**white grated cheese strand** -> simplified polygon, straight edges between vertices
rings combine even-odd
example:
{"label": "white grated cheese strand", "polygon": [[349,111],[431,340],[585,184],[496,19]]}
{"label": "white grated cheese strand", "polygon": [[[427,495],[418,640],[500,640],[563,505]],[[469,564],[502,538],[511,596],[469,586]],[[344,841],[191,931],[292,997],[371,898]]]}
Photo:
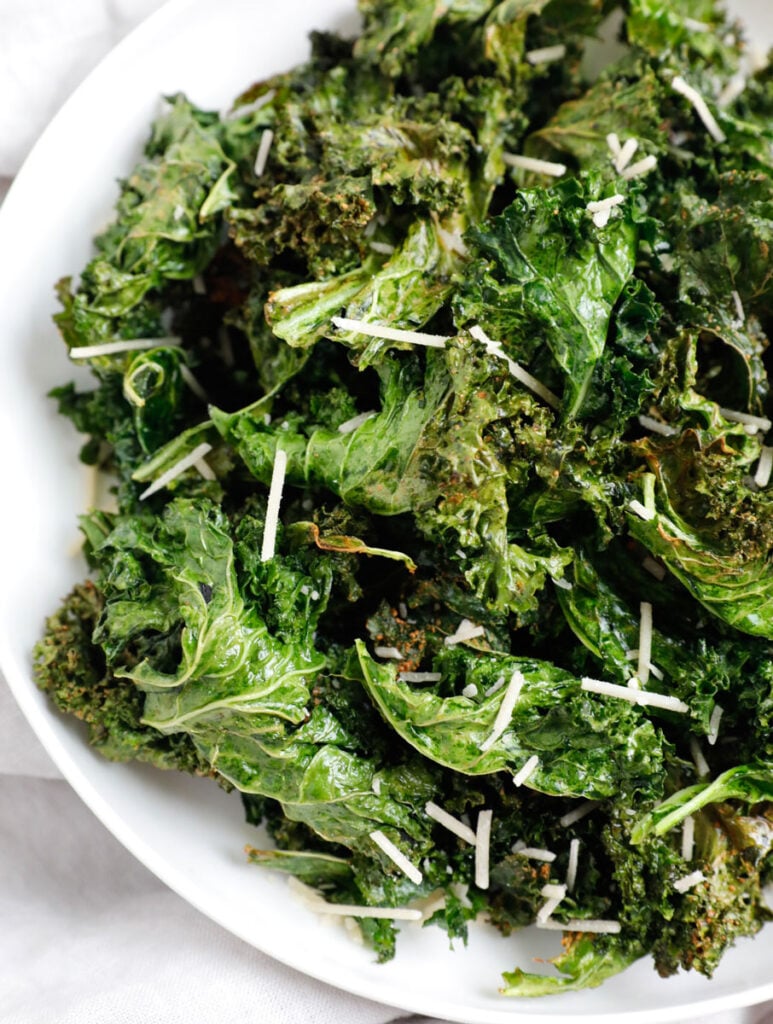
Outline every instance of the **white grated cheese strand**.
{"label": "white grated cheese strand", "polygon": [[274,133],[272,129],[266,128],[262,133],[255,160],[254,167],[254,172],[256,177],[261,177],[265,169],[272,144],[273,143]]}
{"label": "white grated cheese strand", "polygon": [[145,350],[162,347],[178,347],[181,343],[181,338],[174,336],[155,338],[140,338],[119,340],[95,345],[82,346],[70,349],[69,354],[71,359],[83,359],[128,352]]}
{"label": "white grated cheese strand", "polygon": [[491,686],[487,688],[484,694],[485,697],[489,697],[495,693],[504,686],[505,682],[504,676],[499,676]]}
{"label": "white grated cheese strand", "polygon": [[622,146],[618,155],[615,161],[615,168],[618,173],[622,173],[629,164],[637,149],[639,144],[637,139],[633,138],[629,138]]}
{"label": "white grated cheese strand", "polygon": [[280,505],[281,501],[287,464],[287,453],[282,449],[276,448],[267,504],[266,517],[263,536],[261,554],[261,562],[266,562],[274,557]]}
{"label": "white grated cheese strand", "polygon": [[390,327],[345,317],[332,317],[332,323],[341,330],[353,332],[380,339],[415,344],[427,347],[444,348],[450,337],[429,334]]}
{"label": "white grated cheese strand", "polygon": [[485,635],[485,629],[482,625],[477,625],[465,618],[459,624],[454,634],[444,638],[444,645],[451,646]]}
{"label": "white grated cheese strand", "polygon": [[760,450],[760,455],[756,471],[753,479],[756,486],[761,489],[767,487],[770,481],[771,475],[771,470],[773,470],[773,447],[763,445]]}
{"label": "white grated cheese strand", "polygon": [[546,175],[554,177],[561,177],[566,173],[567,169],[566,165],[560,163],[547,161],[522,155],[505,152],[501,155],[504,163],[512,167]]}
{"label": "white grated cheese strand", "polygon": [[731,294],[735,308],[737,320],[737,324],[741,326],[745,323],[746,317],[745,312],[739,292],[734,289]]}
{"label": "white grated cheese strand", "polygon": [[526,61],[534,66],[540,64],[554,62],[561,60],[566,56],[566,47],[563,43],[552,46],[534,49],[525,52],[524,56]]}
{"label": "white grated cheese strand", "polygon": [[478,815],[475,837],[475,885],[482,889],[487,889],[489,884],[490,840],[493,810],[481,810]]}
{"label": "white grated cheese strand", "polygon": [[659,581],[661,581],[665,578],[667,570],[663,565],[648,555],[642,560],[642,567]]}
{"label": "white grated cheese strand", "polygon": [[395,251],[395,246],[391,245],[391,244],[379,241],[371,241],[369,244],[369,248],[374,252],[385,255],[392,255]]}
{"label": "white grated cheese strand", "polygon": [[193,466],[208,453],[213,449],[211,444],[204,442],[198,446],[163,473],[140,494],[139,500],[143,500],[165,487],[184,472]]}
{"label": "white grated cheese strand", "polygon": [[470,683],[465,686],[462,690],[462,696],[469,698],[473,698],[477,696],[478,690],[476,684]]}
{"label": "white grated cheese strand", "polygon": [[567,891],[572,892],[576,883],[579,854],[580,840],[577,838],[573,838],[570,843],[567,871],[565,883]]}
{"label": "white grated cheese strand", "polygon": [[682,857],[686,862],[690,862],[693,858],[694,848],[695,820],[691,814],[684,819],[682,831],[681,844],[681,853]]}
{"label": "white grated cheese strand", "polygon": [[671,85],[673,90],[688,99],[714,141],[718,143],[724,142],[726,137],[707,105],[702,95],[693,87],[688,84],[682,76],[677,75],[672,80]]}
{"label": "white grated cheese strand", "polygon": [[634,499],[629,502],[629,508],[641,518],[646,521],[654,519],[655,513],[651,510],[647,508],[640,502],[636,499]]}
{"label": "white grated cheese strand", "polygon": [[595,810],[598,805],[598,801],[591,800],[587,800],[581,802],[559,819],[559,825],[562,827],[567,827],[579,821]]}
{"label": "white grated cheese strand", "polygon": [[469,334],[476,340],[482,343],[490,354],[507,362],[510,373],[530,390],[539,396],[549,405],[556,410],[560,407],[560,399],[543,384],[529,373],[518,363],[510,358],[503,350],[501,342],[495,342],[487,335],[479,325],[475,325],[469,329]]}
{"label": "white grated cheese strand", "polygon": [[383,907],[365,906],[350,904],[332,904],[323,900],[319,903],[315,902],[309,904],[316,913],[334,916],[368,918],[410,921],[420,921],[423,917],[422,910],[405,907]]}
{"label": "white grated cheese strand", "polygon": [[550,919],[544,922],[537,922],[537,927],[549,930],[554,930],[580,932],[599,934],[619,934],[622,928],[618,921],[603,919],[572,919],[565,922],[560,922]]}
{"label": "white grated cheese strand", "polygon": [[206,461],[202,458],[194,462],[194,467],[203,479],[208,481],[212,481],[216,479],[216,475]]}
{"label": "white grated cheese strand", "polygon": [[746,77],[741,71],[730,78],[717,97],[717,105],[720,109],[724,109],[731,105],[745,90],[747,82]]}
{"label": "white grated cheese strand", "polygon": [[661,694],[656,692],[643,690],[584,677],[581,682],[581,688],[585,691],[618,698],[643,706],[650,706],[681,713],[685,713],[689,711],[688,705],[672,695]]}
{"label": "white grated cheese strand", "polygon": [[229,111],[223,116],[223,120],[239,119],[252,114],[268,104],[274,99],[276,92],[274,89],[270,89],[255,100],[250,103],[235,108]]}
{"label": "white grated cheese strand", "polygon": [[715,704],[710,717],[707,737],[707,741],[711,747],[715,745],[718,737],[719,727],[724,710],[720,705]]}
{"label": "white grated cheese strand", "polygon": [[393,646],[376,646],[374,649],[374,653],[378,658],[402,661],[403,659],[403,655],[400,650]]}
{"label": "white grated cheese strand", "polygon": [[509,725],[515,705],[525,681],[523,675],[519,670],[515,670],[512,674],[495,719],[491,734],[480,744],[480,751],[487,752],[501,736]]}
{"label": "white grated cheese strand", "polygon": [[207,402],[208,398],[204,389],[198,380],[189,368],[182,362],[179,367],[181,377],[190,390],[194,394],[203,401]]}
{"label": "white grated cheese strand", "polygon": [[407,671],[398,673],[397,680],[414,683],[436,682],[441,680],[443,674],[434,672],[416,672]]}
{"label": "white grated cheese strand", "polygon": [[613,157],[617,159],[621,150],[621,146],[618,135],[613,132],[609,132],[606,137],[606,143]]}
{"label": "white grated cheese strand", "polygon": [[646,175],[657,167],[657,158],[651,154],[633,164],[631,164],[622,171],[622,177],[626,180],[631,180]]}
{"label": "white grated cheese strand", "polygon": [[699,869],[687,875],[682,877],[674,882],[674,889],[678,892],[682,894],[704,881],[705,877]]}
{"label": "white grated cheese strand", "polygon": [[423,875],[398,848],[381,830],[375,830],[369,834],[371,839],[414,884],[418,885],[422,883]]}
{"label": "white grated cheese strand", "polygon": [[652,605],[648,602],[640,602],[640,625],[637,670],[637,677],[642,686],[646,686],[649,679],[653,627],[652,616]]}
{"label": "white grated cheese strand", "polygon": [[675,428],[652,417],[645,415],[639,415],[638,420],[639,424],[646,429],[664,436],[674,436],[679,433]]}
{"label": "white grated cheese strand", "polygon": [[374,416],[377,415],[375,410],[365,412],[361,413],[345,421],[338,426],[338,432],[342,434],[347,434],[353,432]]}
{"label": "white grated cheese strand", "polygon": [[756,431],[768,432],[773,424],[767,417],[761,417],[735,410],[730,409],[720,406],[719,411],[724,418],[732,422],[737,422],[745,426],[754,427]]}
{"label": "white grated cheese strand", "polygon": [[617,206],[623,203],[626,198],[619,193],[601,200],[587,202],[586,209],[589,213],[594,214],[608,212]]}
{"label": "white grated cheese strand", "polygon": [[531,777],[538,767],[540,763],[540,758],[536,755],[532,755],[513,777],[513,783],[515,787],[519,787],[527,781]]}
{"label": "white grated cheese strand", "polygon": [[691,737],[689,743],[692,758],[699,778],[704,778],[710,775],[710,767],[703,753],[700,745],[698,741],[695,737]]}
{"label": "white grated cheese strand", "polygon": [[436,804],[430,800],[425,806],[425,813],[449,831],[466,842],[474,846],[477,843],[476,832],[471,828]]}
{"label": "white grated cheese strand", "polygon": [[556,853],[545,849],[522,846],[517,849],[513,848],[513,853],[527,859],[531,859],[547,863],[552,863],[556,858]]}

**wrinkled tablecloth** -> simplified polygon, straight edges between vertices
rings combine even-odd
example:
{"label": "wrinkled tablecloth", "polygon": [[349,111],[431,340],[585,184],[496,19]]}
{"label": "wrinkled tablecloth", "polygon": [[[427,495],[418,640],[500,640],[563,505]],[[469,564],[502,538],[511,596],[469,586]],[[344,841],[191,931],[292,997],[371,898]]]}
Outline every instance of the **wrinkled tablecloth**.
{"label": "wrinkled tablecloth", "polygon": [[[188,905],[139,863],[107,831],[67,785],[19,712],[4,680],[0,676],[0,1024],[253,1024],[383,1024],[394,1021],[431,1024],[426,1018],[408,1017],[395,1009],[344,993],[280,964],[241,941]],[[72,89],[127,31],[162,4],[160,0],[0,0],[0,199],[38,135]],[[701,1018],[701,1024],[773,1024],[773,1004]]]}

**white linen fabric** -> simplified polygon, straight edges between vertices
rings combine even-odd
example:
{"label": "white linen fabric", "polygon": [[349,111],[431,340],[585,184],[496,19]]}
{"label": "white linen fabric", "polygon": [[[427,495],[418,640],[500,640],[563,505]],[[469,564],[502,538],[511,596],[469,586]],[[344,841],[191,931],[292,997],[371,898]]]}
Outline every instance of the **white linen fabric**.
{"label": "white linen fabric", "polygon": [[[392,1008],[343,993],[273,961],[201,915],[151,874],[114,839],[67,785],[27,724],[0,675],[0,1024],[216,1024],[236,1020],[249,1024],[384,1024],[398,1020],[420,1024]],[[0,198],[42,129],[74,87],[121,36],[161,4],[161,0],[0,0]],[[702,1018],[700,1024],[773,1024],[773,1006]]]}

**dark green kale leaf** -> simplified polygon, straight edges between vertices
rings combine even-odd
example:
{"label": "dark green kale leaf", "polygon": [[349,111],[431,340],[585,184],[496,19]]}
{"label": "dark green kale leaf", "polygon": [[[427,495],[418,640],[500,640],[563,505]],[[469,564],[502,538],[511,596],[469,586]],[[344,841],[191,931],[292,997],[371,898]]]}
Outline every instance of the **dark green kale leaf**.
{"label": "dark green kale leaf", "polygon": [[92,640],[93,630],[104,609],[104,597],[91,581],[74,586],[58,611],[47,620],[44,636],[36,646],[34,670],[36,684],[49,695],[59,709],[82,720],[87,725],[89,742],[106,758],[117,761],[137,760],[150,763],[157,767],[216,777],[216,773],[205,758],[201,756],[187,734],[164,736],[142,721],[143,694],[131,681],[118,677],[108,666],[102,649]]}
{"label": "dark green kale leaf", "polygon": [[[624,204],[621,215],[611,220],[606,228],[597,229],[587,210],[587,204],[604,194],[597,183],[567,179],[549,189],[520,190],[514,202],[501,216],[470,230],[469,236],[480,256],[470,264],[461,290],[455,297],[455,319],[460,326],[477,320],[494,340],[501,342],[507,355],[525,364],[545,366],[545,374],[536,373],[549,387],[555,378],[563,383],[563,410],[569,419],[580,414],[597,364],[603,355],[615,307],[634,271],[640,220],[633,203]],[[552,362],[544,360],[544,352],[552,355]]]}

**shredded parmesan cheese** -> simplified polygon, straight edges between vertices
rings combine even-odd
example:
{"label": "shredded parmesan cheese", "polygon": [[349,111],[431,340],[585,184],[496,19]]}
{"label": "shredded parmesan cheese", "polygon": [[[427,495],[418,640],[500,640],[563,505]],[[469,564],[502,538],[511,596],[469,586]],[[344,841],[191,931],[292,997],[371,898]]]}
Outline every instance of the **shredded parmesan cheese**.
{"label": "shredded parmesan cheese", "polygon": [[626,167],[622,172],[622,176],[625,180],[629,180],[646,175],[657,166],[657,160],[655,156],[651,154],[636,162]]}
{"label": "shredded parmesan cheese", "polygon": [[414,884],[419,885],[422,881],[422,874],[381,830],[376,830],[370,833],[370,838]]}
{"label": "shredded parmesan cheese", "polygon": [[591,213],[597,213],[612,209],[624,202],[625,198],[622,194],[616,194],[612,196],[601,200],[587,202],[586,209]]}
{"label": "shredded parmesan cheese", "polygon": [[733,103],[744,91],[746,87],[746,77],[741,71],[730,78],[717,97],[717,105],[720,109],[724,109]]}
{"label": "shredded parmesan cheese", "polygon": [[705,880],[703,873],[697,870],[674,882],[674,889],[680,893],[684,893]]}
{"label": "shredded parmesan cheese", "polygon": [[471,683],[462,688],[462,695],[467,698],[472,698],[477,696],[478,692],[477,686],[473,683]]}
{"label": "shredded parmesan cheese", "polygon": [[463,619],[453,634],[444,638],[444,645],[450,646],[476,638],[485,635],[485,630],[483,626],[474,624],[469,619]]}
{"label": "shredded parmesan cheese", "polygon": [[567,169],[566,165],[534,158],[523,155],[513,154],[505,152],[502,156],[503,161],[508,165],[517,168],[554,177],[559,177],[564,175]]}
{"label": "shredded parmesan cheese", "polygon": [[143,500],[165,487],[171,482],[188,469],[192,467],[212,449],[211,445],[205,442],[198,446],[163,473],[139,495],[139,500]]}
{"label": "shredded parmesan cheese", "polygon": [[486,689],[484,696],[489,697],[498,691],[504,685],[505,681],[504,676],[499,676],[491,686]]}
{"label": "shredded parmesan cheese", "polygon": [[223,119],[228,120],[241,118],[250,115],[270,103],[274,98],[276,93],[274,89],[270,89],[255,100],[250,103],[235,108],[224,115]]}
{"label": "shredded parmesan cheese", "polygon": [[708,730],[707,741],[711,746],[715,745],[718,737],[719,726],[723,713],[723,709],[720,705],[715,704],[710,717]]}
{"label": "shredded parmesan cheese", "polygon": [[284,450],[276,448],[271,481],[269,491],[261,554],[261,561],[265,562],[274,557],[279,510],[282,494],[287,463],[287,454]]}
{"label": "shredded parmesan cheese", "polygon": [[710,775],[710,767],[703,754],[702,750],[698,741],[695,737],[691,737],[689,745],[694,764],[699,778],[703,778]]}
{"label": "shredded parmesan cheese", "polygon": [[549,897],[546,901],[538,910],[536,916],[537,923],[542,923],[548,920],[561,901],[563,897]]}
{"label": "shredded parmesan cheese", "polygon": [[382,780],[378,777],[373,777],[371,784],[371,788],[374,795],[379,796],[381,795]]}
{"label": "shredded parmesan cheese", "polygon": [[745,312],[740,295],[737,290],[732,290],[731,295],[732,296],[736,312],[738,326],[742,326],[745,322],[746,318]]}
{"label": "shredded parmesan cheese", "polygon": [[392,255],[395,251],[395,247],[391,244],[379,241],[371,241],[369,244],[369,248],[374,252],[385,255]]}
{"label": "shredded parmesan cheese", "polygon": [[638,658],[637,677],[641,684],[645,687],[649,678],[652,636],[652,605],[648,602],[640,602],[640,624]]}
{"label": "shredded parmesan cheese", "polygon": [[655,513],[649,509],[648,509],[640,502],[636,499],[634,499],[629,502],[629,508],[644,520],[648,521],[654,519]]}
{"label": "shredded parmesan cheese", "polygon": [[554,852],[544,849],[523,846],[517,849],[513,849],[513,853],[524,858],[536,860],[547,863],[551,863],[557,858]]}
{"label": "shredded parmesan cheese", "polygon": [[204,480],[211,481],[216,480],[216,475],[203,458],[198,460],[194,463],[194,467]]}
{"label": "shredded parmesan cheese", "polygon": [[633,138],[629,138],[622,146],[615,161],[615,168],[618,173],[622,173],[629,164],[637,149],[639,144],[637,139]]}
{"label": "shredded parmesan cheese", "polygon": [[564,578],[558,577],[551,577],[553,584],[560,589],[569,590],[573,590],[573,584],[569,581]]}
{"label": "shredded parmesan cheese", "polygon": [[553,62],[563,59],[566,54],[566,47],[563,43],[551,46],[535,49],[525,52],[524,56],[526,61],[532,65]]}
{"label": "shredded parmesan cheese", "polygon": [[357,415],[341,423],[338,428],[339,433],[346,434],[353,432],[361,426],[368,420],[377,414],[375,410],[371,410]]}
{"label": "shredded parmesan cheese", "polygon": [[511,374],[528,388],[540,397],[548,404],[555,409],[560,408],[560,401],[557,396],[529,373],[518,363],[510,358],[503,350],[501,342],[496,342],[489,338],[479,325],[475,325],[469,329],[470,335],[476,340],[482,343],[490,354],[507,362]]}
{"label": "shredded parmesan cheese", "polygon": [[769,419],[722,407],[718,410],[724,418],[732,422],[737,422],[750,427],[754,427],[756,431],[768,432],[773,425]]}
{"label": "shredded parmesan cheese", "polygon": [[273,130],[267,128],[262,133],[254,165],[254,172],[257,177],[261,177],[265,169],[274,136]]}
{"label": "shredded parmesan cheese", "polygon": [[692,860],[694,849],[694,842],[695,822],[693,817],[690,815],[684,819],[682,831],[681,848],[681,854],[683,859],[688,862]]}
{"label": "shredded parmesan cheese", "polygon": [[341,317],[332,317],[332,323],[341,330],[349,331],[380,339],[403,342],[425,346],[443,348],[450,337],[434,335],[406,330],[370,323],[365,321]]}
{"label": "shredded parmesan cheese", "polygon": [[374,649],[374,653],[377,657],[385,659],[390,659],[399,661],[403,661],[403,655],[397,647],[389,646],[376,646]]}
{"label": "shredded parmesan cheese", "polygon": [[714,141],[721,143],[725,141],[726,137],[700,93],[686,82],[683,77],[678,75],[673,78],[671,83],[673,90],[688,99]]}
{"label": "shredded parmesan cheese", "polygon": [[198,380],[191,371],[185,364],[180,364],[179,368],[182,379],[193,393],[205,403],[207,400],[207,395],[204,389]]}
{"label": "shredded parmesan cheese", "polygon": [[481,810],[478,815],[475,837],[475,885],[482,889],[487,889],[489,884],[490,834],[493,814],[493,810]]}
{"label": "shredded parmesan cheese", "polygon": [[476,834],[471,828],[455,817],[450,814],[434,802],[430,801],[425,804],[425,813],[431,818],[443,826],[448,830],[466,842],[472,845],[476,845]]}
{"label": "shredded parmesan cheese", "polygon": [[621,151],[621,146],[618,135],[612,131],[606,137],[607,146],[615,159],[616,161]]}
{"label": "shredded parmesan cheese", "polygon": [[567,891],[571,892],[574,888],[576,882],[580,842],[579,838],[573,838],[570,843],[569,855],[566,878],[565,882]]}
{"label": "shredded parmesan cheese", "polygon": [[641,706],[652,706],[675,712],[684,713],[689,712],[689,707],[676,697],[651,691],[641,690],[584,677],[581,683],[582,690],[608,696],[616,697]]}
{"label": "shredded parmesan cheese", "polygon": [[544,929],[602,934],[618,934],[622,928],[618,921],[602,919],[572,919],[562,923],[550,919],[544,922],[537,922],[537,926]]}
{"label": "shredded parmesan cheese", "polygon": [[94,345],[71,348],[69,352],[70,357],[74,359],[83,359],[134,351],[145,350],[162,347],[175,347],[181,345],[181,338],[172,336],[166,337],[128,339]]}
{"label": "shredded parmesan cheese", "polygon": [[513,778],[513,782],[514,786],[519,787],[531,777],[541,762],[537,755],[532,755],[517,772]]}
{"label": "shredded parmesan cheese", "polygon": [[416,921],[422,920],[423,914],[421,910],[405,907],[387,907],[365,906],[350,904],[337,904],[329,903],[324,900],[318,903],[309,904],[317,914],[326,914],[334,916]]}
{"label": "shredded parmesan cheese", "polygon": [[666,577],[666,568],[660,563],[648,555],[642,560],[642,567],[657,579],[661,581]]}
{"label": "shredded parmesan cheese", "polygon": [[559,824],[563,827],[567,827],[575,823],[590,814],[598,805],[598,801],[589,800],[581,802],[570,811],[564,814],[559,820]]}
{"label": "shredded parmesan cheese", "polygon": [[416,672],[406,671],[398,673],[398,679],[402,681],[415,683],[436,682],[442,678],[442,674],[434,672]]}
{"label": "shredded parmesan cheese", "polygon": [[491,733],[480,745],[480,749],[483,753],[489,750],[504,732],[510,722],[515,705],[525,681],[523,675],[519,670],[515,670],[512,675],[502,699]]}
{"label": "shredded parmesan cheese", "polygon": [[768,486],[773,468],[773,447],[766,446],[762,446],[760,450],[760,456],[756,471],[753,479],[755,484],[759,488],[764,488]]}
{"label": "shredded parmesan cheese", "polygon": [[675,436],[678,432],[674,427],[646,415],[638,415],[638,421],[641,426],[656,433],[666,436]]}

